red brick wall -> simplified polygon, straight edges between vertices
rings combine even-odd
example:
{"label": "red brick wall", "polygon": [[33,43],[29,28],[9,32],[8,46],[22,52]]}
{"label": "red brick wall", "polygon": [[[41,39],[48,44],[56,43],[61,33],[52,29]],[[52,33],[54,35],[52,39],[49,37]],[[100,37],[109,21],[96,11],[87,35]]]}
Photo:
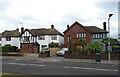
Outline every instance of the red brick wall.
{"label": "red brick wall", "polygon": [[39,49],[38,46],[39,45],[35,45],[32,43],[21,43],[20,52],[25,53],[37,53]]}
{"label": "red brick wall", "polygon": [[69,41],[68,43],[67,39],[68,36],[72,36],[72,44],[73,46],[80,43],[78,41],[79,38],[76,37],[77,32],[78,33],[85,32],[86,34],[86,41],[87,43],[90,42],[90,36],[91,36],[89,32],[85,29],[82,27],[81,27],[77,24],[75,24],[75,25],[66,32],[65,31],[64,38],[64,43],[67,48],[69,44]]}

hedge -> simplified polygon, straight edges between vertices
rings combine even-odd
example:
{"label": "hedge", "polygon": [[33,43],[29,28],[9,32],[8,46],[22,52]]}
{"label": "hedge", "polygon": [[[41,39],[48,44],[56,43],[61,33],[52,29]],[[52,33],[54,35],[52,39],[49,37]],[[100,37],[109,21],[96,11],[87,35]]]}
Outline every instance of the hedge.
{"label": "hedge", "polygon": [[5,52],[18,52],[18,47],[9,45],[6,45],[1,47],[2,49],[3,54]]}

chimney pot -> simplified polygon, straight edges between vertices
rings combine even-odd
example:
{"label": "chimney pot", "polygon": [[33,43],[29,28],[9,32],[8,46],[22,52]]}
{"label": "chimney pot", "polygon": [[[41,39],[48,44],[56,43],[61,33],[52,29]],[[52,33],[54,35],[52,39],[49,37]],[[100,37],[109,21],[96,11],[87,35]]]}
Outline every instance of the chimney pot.
{"label": "chimney pot", "polygon": [[51,29],[54,29],[54,25],[51,25]]}
{"label": "chimney pot", "polygon": [[67,25],[67,30],[69,27],[69,25]]}
{"label": "chimney pot", "polygon": [[106,22],[103,22],[103,28],[106,32]]}
{"label": "chimney pot", "polygon": [[19,28],[15,29],[19,32]]}
{"label": "chimney pot", "polygon": [[23,29],[25,28],[21,27],[21,33],[25,30]]}

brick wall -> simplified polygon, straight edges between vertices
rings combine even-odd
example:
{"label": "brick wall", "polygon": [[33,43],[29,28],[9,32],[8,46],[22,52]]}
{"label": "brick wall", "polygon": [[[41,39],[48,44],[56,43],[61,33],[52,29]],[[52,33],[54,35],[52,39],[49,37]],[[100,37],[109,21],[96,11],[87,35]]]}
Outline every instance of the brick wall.
{"label": "brick wall", "polygon": [[82,33],[85,32],[86,34],[86,43],[90,42],[90,38],[91,34],[85,29],[82,27],[81,27],[77,24],[75,25],[66,32],[65,31],[64,38],[64,43],[66,47],[69,47],[69,43],[67,39],[68,36],[71,36],[72,38],[72,43],[73,47],[77,44],[79,44],[78,39],[80,39],[76,37],[77,32],[78,33]]}
{"label": "brick wall", "polygon": [[32,43],[21,43],[20,50],[21,53],[37,53],[39,50],[39,46]]}

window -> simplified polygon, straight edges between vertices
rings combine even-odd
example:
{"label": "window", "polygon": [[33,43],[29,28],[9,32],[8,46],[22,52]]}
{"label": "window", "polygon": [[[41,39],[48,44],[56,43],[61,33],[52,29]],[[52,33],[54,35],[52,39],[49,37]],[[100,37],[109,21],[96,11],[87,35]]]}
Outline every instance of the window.
{"label": "window", "polygon": [[86,33],[78,33],[77,32],[76,37],[79,38],[84,37],[82,38],[86,37]]}
{"label": "window", "polygon": [[6,37],[6,41],[11,41],[11,37]]}
{"label": "window", "polygon": [[94,34],[92,35],[93,39],[99,39],[103,38],[103,34]]}
{"label": "window", "polygon": [[0,36],[0,41],[2,41],[2,38]]}
{"label": "window", "polygon": [[104,35],[100,34],[100,38],[103,38],[103,36]]}
{"label": "window", "polygon": [[38,36],[38,40],[45,40],[45,36],[43,34],[42,36]]}
{"label": "window", "polygon": [[93,34],[93,38],[95,38],[95,34]]}
{"label": "window", "polygon": [[100,34],[97,34],[97,38],[100,38]]}
{"label": "window", "polygon": [[24,41],[29,41],[29,36],[24,36]]}
{"label": "window", "polygon": [[51,40],[57,40],[57,35],[52,35],[51,38]]}
{"label": "window", "polygon": [[42,45],[41,48],[43,51],[46,47],[47,49],[47,45]]}
{"label": "window", "polygon": [[71,36],[68,36],[67,39],[69,43],[71,40]]}
{"label": "window", "polygon": [[119,40],[120,38],[120,33],[119,35]]}

